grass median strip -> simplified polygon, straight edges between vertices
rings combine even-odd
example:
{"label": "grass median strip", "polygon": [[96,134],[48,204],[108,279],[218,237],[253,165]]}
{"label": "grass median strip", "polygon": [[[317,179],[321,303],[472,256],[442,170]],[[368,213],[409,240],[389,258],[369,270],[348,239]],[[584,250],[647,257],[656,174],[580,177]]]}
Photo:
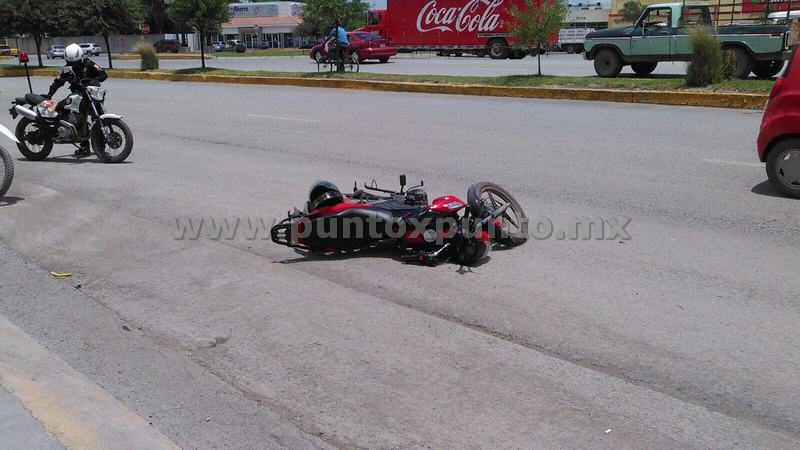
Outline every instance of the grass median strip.
{"label": "grass median strip", "polygon": [[[665,76],[648,78],[624,77],[609,79],[594,77],[558,77],[523,75],[493,77],[363,73],[249,71],[212,68],[187,68],[189,69],[144,71],[132,69],[109,70],[110,76],[120,78],[196,82],[358,89],[382,91],[531,98],[579,100],[753,109],[762,109],[772,85],[773,80],[727,80],[710,88],[687,88],[681,76]],[[18,66],[0,65],[0,76],[20,76],[25,74]],[[58,74],[58,68],[32,68],[32,75],[51,76]]]}
{"label": "grass median strip", "polygon": [[[323,79],[345,79],[350,80],[459,85],[470,85],[508,87],[542,87],[596,89],[672,91],[688,92],[768,94],[775,80],[748,79],[744,80],[734,79],[725,81],[707,88],[687,88],[683,76],[656,76],[649,78],[634,77],[601,78],[597,77],[515,75],[491,77],[473,76],[395,74],[362,72],[358,73],[312,72],[296,72],[235,70],[218,68],[190,68],[173,70],[162,69],[148,72],[155,73],[190,75],[214,75],[260,77]],[[52,72],[53,68],[31,68],[32,75],[42,70]],[[18,65],[2,64],[0,69],[19,69]],[[115,69],[110,72],[140,72],[134,69]]]}

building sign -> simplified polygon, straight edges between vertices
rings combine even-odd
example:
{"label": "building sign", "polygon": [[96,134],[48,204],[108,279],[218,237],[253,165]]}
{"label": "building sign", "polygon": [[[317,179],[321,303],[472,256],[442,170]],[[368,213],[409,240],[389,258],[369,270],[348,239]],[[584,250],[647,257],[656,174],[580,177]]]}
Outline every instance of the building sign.
{"label": "building sign", "polygon": [[278,4],[233,4],[228,6],[233,17],[278,17]]}

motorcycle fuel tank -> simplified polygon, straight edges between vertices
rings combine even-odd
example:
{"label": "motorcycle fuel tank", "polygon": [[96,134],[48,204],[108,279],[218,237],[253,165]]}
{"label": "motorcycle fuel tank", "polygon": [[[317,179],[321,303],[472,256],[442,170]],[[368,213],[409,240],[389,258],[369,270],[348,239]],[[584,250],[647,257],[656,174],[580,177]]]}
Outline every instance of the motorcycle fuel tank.
{"label": "motorcycle fuel tank", "polygon": [[465,207],[465,203],[461,199],[456,196],[448,195],[434,199],[428,209],[428,211],[446,213],[454,213],[459,211]]}

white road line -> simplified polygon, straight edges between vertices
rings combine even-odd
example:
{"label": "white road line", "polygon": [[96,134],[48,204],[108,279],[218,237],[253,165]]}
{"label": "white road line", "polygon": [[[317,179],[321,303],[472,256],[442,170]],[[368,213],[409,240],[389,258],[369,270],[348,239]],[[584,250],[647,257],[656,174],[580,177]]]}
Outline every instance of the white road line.
{"label": "white road line", "polygon": [[756,167],[763,168],[765,164],[761,163],[754,163],[750,162],[734,161],[715,159],[705,159],[702,161],[709,163],[718,164],[733,165],[751,167]]}
{"label": "white road line", "polygon": [[259,118],[278,120],[293,121],[313,123],[320,123],[322,122],[319,120],[307,119],[297,118],[285,117],[265,115],[253,114],[247,114],[248,117]]}

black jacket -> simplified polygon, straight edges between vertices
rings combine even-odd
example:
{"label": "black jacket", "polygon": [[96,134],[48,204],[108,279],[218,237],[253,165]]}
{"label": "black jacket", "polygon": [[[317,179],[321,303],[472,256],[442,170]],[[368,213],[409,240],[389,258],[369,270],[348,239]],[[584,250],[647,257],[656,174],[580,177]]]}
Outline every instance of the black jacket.
{"label": "black jacket", "polygon": [[102,82],[107,79],[107,75],[101,67],[87,58],[78,62],[68,64],[72,69],[72,73],[63,73],[57,77],[51,85],[48,95],[52,97],[60,87],[69,82],[71,87],[78,84],[81,80],[87,78]]}

